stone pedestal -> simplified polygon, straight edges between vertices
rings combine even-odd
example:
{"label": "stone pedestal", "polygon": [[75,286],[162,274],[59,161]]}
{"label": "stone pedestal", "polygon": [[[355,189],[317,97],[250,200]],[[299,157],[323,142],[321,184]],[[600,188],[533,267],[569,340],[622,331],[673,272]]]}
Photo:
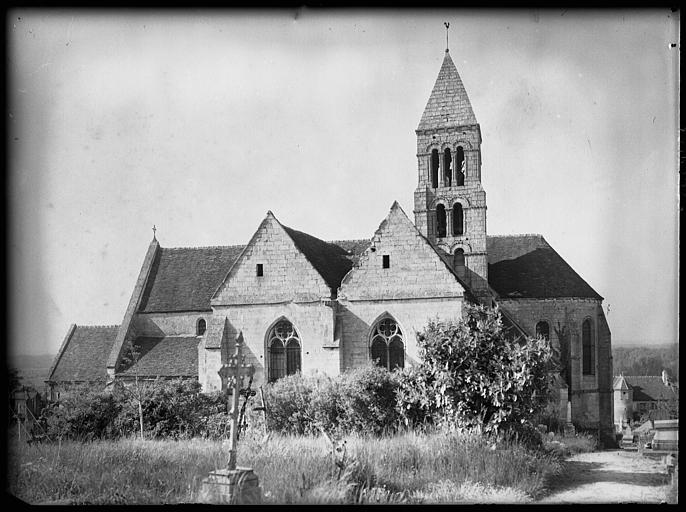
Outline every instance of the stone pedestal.
{"label": "stone pedestal", "polygon": [[234,470],[224,469],[220,469],[210,472],[209,476],[202,481],[199,499],[198,501],[202,503],[225,504],[256,504],[261,503],[262,497],[262,490],[259,484],[258,478],[251,468],[245,468],[239,467]]}

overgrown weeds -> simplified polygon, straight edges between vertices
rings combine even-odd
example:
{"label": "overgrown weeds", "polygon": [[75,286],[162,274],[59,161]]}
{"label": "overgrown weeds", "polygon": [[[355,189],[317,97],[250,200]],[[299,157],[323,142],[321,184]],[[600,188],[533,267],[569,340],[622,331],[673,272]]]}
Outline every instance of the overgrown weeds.
{"label": "overgrown weeds", "polygon": [[[547,479],[559,472],[561,465],[556,456],[505,442],[494,444],[478,435],[436,432],[424,434],[407,432],[388,437],[345,436],[348,458],[342,472],[332,462],[330,442],[323,436],[272,435],[266,441],[262,432],[251,428],[239,444],[238,465],[253,468],[260,481],[266,503],[284,504],[327,503],[429,503],[518,502],[530,500],[546,486]],[[10,443],[8,487],[12,494],[30,503],[37,503],[61,500],[82,504],[169,504],[195,502],[198,498],[202,479],[212,470],[225,466],[228,455],[227,443],[203,439],[181,440],[155,440],[125,439],[118,441],[65,442],[50,444]]]}

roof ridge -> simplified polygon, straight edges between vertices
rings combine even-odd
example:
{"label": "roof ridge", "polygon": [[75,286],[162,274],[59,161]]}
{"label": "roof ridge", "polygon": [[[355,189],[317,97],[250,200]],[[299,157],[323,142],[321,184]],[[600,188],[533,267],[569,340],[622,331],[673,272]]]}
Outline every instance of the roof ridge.
{"label": "roof ridge", "polygon": [[97,325],[85,325],[75,324],[76,328],[119,328],[121,324],[117,324]]}
{"label": "roof ridge", "polygon": [[498,235],[488,234],[487,237],[496,238],[501,238],[510,237],[508,238],[517,237],[539,237],[543,238],[543,235],[539,233],[524,233],[520,234],[506,234]]}
{"label": "roof ridge", "polygon": [[174,247],[161,247],[161,249],[168,250],[180,250],[197,249],[228,248],[234,248],[245,247],[245,244],[238,244],[234,245],[224,245],[202,246],[196,246]]}

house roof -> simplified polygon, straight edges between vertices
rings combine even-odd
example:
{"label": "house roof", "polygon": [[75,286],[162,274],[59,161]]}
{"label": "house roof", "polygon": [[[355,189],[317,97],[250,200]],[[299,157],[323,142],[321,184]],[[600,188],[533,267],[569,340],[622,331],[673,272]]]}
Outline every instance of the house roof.
{"label": "house roof", "polygon": [[488,277],[489,285],[503,298],[551,298],[568,297],[602,299],[547,242],[541,235],[535,234],[525,235],[487,236]]}
{"label": "house roof", "polygon": [[455,65],[447,50],[437,78],[419,124],[417,130],[425,130],[439,127],[473,125],[478,124],[475,116],[464,85]]}
{"label": "house roof", "polygon": [[674,391],[669,387],[664,385],[661,376],[624,376],[627,383],[633,391],[633,402],[669,400],[675,396]]}
{"label": "house roof", "polygon": [[199,338],[194,336],[171,336],[162,338],[144,337],[137,338],[134,343],[139,352],[138,360],[132,364],[124,365],[122,370],[118,372],[116,376],[134,377],[137,373],[139,377],[198,377],[198,346]]}
{"label": "house roof", "polygon": [[297,247],[305,256],[312,265],[323,278],[329,287],[335,292],[340,285],[343,277],[352,267],[352,262],[349,254],[347,250],[337,245],[324,241],[306,233],[284,226],[284,229],[291,238]]}
{"label": "house roof", "polygon": [[211,247],[161,248],[153,264],[148,282],[141,301],[138,312],[206,311],[211,309],[210,300],[219,283],[221,283],[226,274],[245,246],[219,246]]}
{"label": "house roof", "polygon": [[107,376],[106,368],[107,364],[107,359],[117,334],[119,326],[72,326],[68,335],[56,357],[53,367],[49,373],[47,380],[55,382],[94,382],[105,381]]}
{"label": "house roof", "polygon": [[613,389],[616,390],[628,390],[630,389],[623,375],[619,375],[621,376],[616,376],[613,383]]}

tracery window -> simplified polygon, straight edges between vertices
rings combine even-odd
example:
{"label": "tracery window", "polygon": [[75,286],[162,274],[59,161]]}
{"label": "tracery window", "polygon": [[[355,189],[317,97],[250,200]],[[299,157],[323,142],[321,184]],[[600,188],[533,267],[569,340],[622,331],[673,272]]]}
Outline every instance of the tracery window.
{"label": "tracery window", "polygon": [[446,236],[446,215],[445,206],[441,204],[436,207],[436,215],[437,237],[442,238]]}
{"label": "tracery window", "polygon": [[275,324],[269,333],[267,344],[268,350],[269,374],[269,381],[272,382],[287,375],[291,375],[301,371],[301,348],[299,336],[292,323],[287,320],[281,320]]}
{"label": "tracery window", "polygon": [[583,369],[583,375],[595,375],[595,345],[593,337],[591,319],[586,319],[582,325],[582,347]]}
{"label": "tracery window", "polygon": [[539,337],[539,336],[545,338],[543,339],[549,340],[549,333],[550,329],[549,328],[549,324],[545,321],[541,321],[536,324],[536,336]]}
{"label": "tracery window", "polygon": [[391,370],[404,367],[404,349],[403,336],[400,328],[396,322],[391,318],[386,317],[373,328],[370,349],[372,361],[377,365]]}

